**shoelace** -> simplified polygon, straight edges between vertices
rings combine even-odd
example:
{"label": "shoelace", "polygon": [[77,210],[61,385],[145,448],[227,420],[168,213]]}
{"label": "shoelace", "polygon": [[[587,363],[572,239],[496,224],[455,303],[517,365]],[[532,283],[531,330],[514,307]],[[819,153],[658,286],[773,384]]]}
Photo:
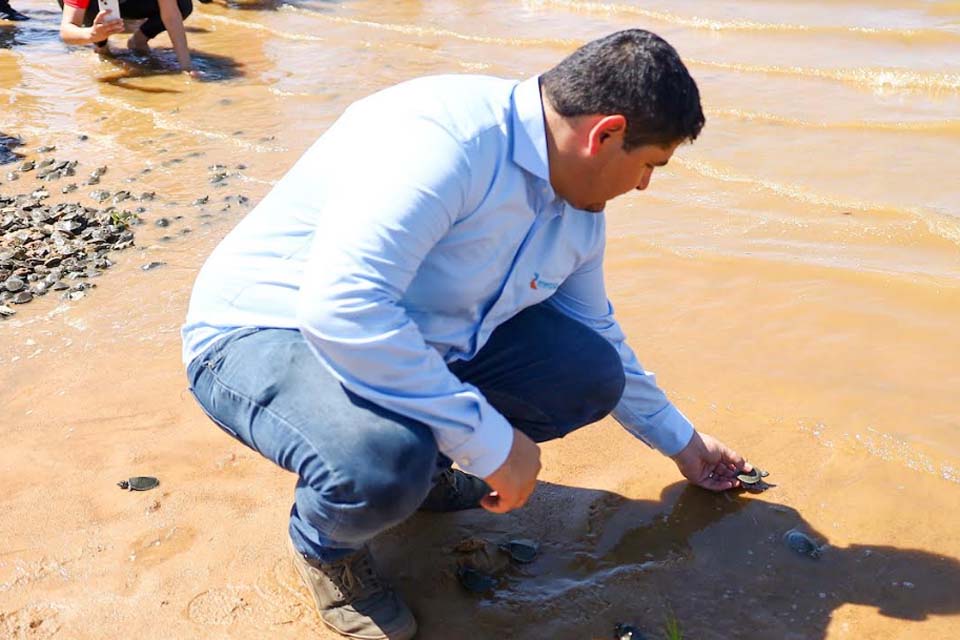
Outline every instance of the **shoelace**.
{"label": "shoelace", "polygon": [[374,593],[382,589],[379,579],[370,561],[370,556],[364,552],[344,563],[340,568],[338,579],[338,586],[346,599],[357,600]]}
{"label": "shoelace", "polygon": [[443,484],[445,488],[445,492],[451,497],[457,499],[461,497],[462,491],[457,481],[458,477],[451,469],[449,469],[442,472],[440,477],[438,480],[438,484]]}

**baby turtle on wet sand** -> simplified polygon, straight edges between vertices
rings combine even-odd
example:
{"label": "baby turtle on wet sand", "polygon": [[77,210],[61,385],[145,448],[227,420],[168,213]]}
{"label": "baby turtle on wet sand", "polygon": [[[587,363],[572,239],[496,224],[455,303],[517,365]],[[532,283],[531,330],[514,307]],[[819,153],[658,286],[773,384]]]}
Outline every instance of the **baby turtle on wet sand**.
{"label": "baby turtle on wet sand", "polygon": [[122,489],[132,491],[146,491],[154,488],[159,485],[159,481],[156,477],[142,476],[132,477],[127,480],[122,480],[116,484]]}
{"label": "baby turtle on wet sand", "polygon": [[737,475],[738,480],[739,480],[745,484],[756,484],[762,481],[762,478],[769,476],[768,472],[764,471],[757,467],[754,467],[752,471],[748,473],[747,472],[741,473]]}
{"label": "baby turtle on wet sand", "polygon": [[783,537],[784,541],[790,549],[801,555],[804,555],[817,560],[821,556],[826,545],[822,545],[816,542],[812,537],[797,529],[791,529],[785,533]]}
{"label": "baby turtle on wet sand", "polygon": [[645,636],[635,627],[631,625],[622,623],[618,623],[615,625],[613,638],[616,640],[645,640]]}
{"label": "baby turtle on wet sand", "polygon": [[739,473],[736,477],[741,483],[744,488],[750,491],[761,492],[776,485],[769,484],[763,479],[769,476],[769,473],[755,466],[750,473],[745,472]]}
{"label": "baby turtle on wet sand", "polygon": [[537,543],[531,540],[523,539],[514,539],[499,545],[499,549],[508,554],[513,561],[522,564],[527,564],[533,562],[537,557],[539,547]]}
{"label": "baby turtle on wet sand", "polygon": [[469,566],[463,565],[457,568],[457,576],[462,586],[469,591],[475,593],[485,593],[494,589],[497,584],[497,580],[493,577],[483,573]]}

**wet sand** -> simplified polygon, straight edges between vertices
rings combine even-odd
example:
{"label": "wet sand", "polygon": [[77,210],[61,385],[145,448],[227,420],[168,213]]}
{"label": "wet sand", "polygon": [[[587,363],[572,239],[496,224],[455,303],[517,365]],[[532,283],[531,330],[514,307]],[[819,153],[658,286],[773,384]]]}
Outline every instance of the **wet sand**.
{"label": "wet sand", "polygon": [[[88,203],[93,189],[154,191],[133,248],[124,250],[83,300],[37,299],[0,324],[0,638],[325,638],[324,632],[285,555],[285,525],[294,479],[220,433],[199,411],[186,389],[177,336],[193,278],[205,256],[247,209],[223,198],[243,194],[254,204],[349,102],[383,85],[425,73],[480,72],[522,78],[543,69],[581,41],[625,26],[646,26],[674,42],[699,81],[709,117],[703,137],[655,175],[650,190],[611,205],[607,277],[611,297],[639,358],[701,430],[719,436],[771,473],[766,493],[715,495],[685,487],[671,462],[642,446],[609,419],[544,448],[543,481],[529,506],[514,514],[419,514],[374,544],[379,562],[419,615],[422,638],[607,638],[617,621],[632,622],[656,638],[667,615],[676,616],[687,638],[953,638],[960,613],[960,464],[958,390],[960,386],[960,224],[960,189],[953,171],[960,128],[960,9],[953,3],[644,3],[372,3],[198,6],[188,36],[209,76],[204,83],[144,70],[137,60],[102,61],[86,50],[62,48],[55,40],[55,16],[45,3],[14,2],[34,20],[0,27],[0,132],[24,138],[23,154],[50,143],[57,157],[80,159],[79,176],[108,163],[102,184],[52,198]],[[454,545],[470,536],[535,538],[543,547],[535,563],[510,570],[493,596],[468,596],[456,583]],[[817,561],[797,556],[782,544],[782,533],[798,526],[831,545]],[[115,482],[136,474],[156,475],[162,485],[145,494],[121,491]],[[209,183],[210,165],[246,165],[222,187]],[[0,192],[27,192],[32,176],[8,183],[2,166]],[[154,260],[167,264],[145,273],[139,267]]]}

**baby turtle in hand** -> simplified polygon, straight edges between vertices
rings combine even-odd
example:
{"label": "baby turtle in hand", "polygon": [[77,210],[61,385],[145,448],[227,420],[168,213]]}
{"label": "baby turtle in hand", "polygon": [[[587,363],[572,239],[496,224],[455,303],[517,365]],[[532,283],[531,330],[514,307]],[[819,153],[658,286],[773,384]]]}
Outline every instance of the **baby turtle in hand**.
{"label": "baby turtle in hand", "polygon": [[761,492],[775,485],[768,484],[764,479],[769,476],[769,473],[755,466],[751,472],[742,472],[736,475],[736,477],[744,488],[750,491],[757,492]]}
{"label": "baby turtle in hand", "polygon": [[513,561],[522,564],[527,564],[533,562],[537,557],[539,547],[537,543],[531,540],[523,539],[516,539],[500,544],[498,548],[508,554]]}
{"label": "baby turtle in hand", "polygon": [[783,538],[788,547],[800,555],[805,555],[811,558],[816,559],[820,557],[825,547],[816,542],[812,537],[797,529],[791,529],[784,534]]}
{"label": "baby turtle in hand", "polygon": [[466,565],[460,565],[457,570],[457,576],[462,586],[469,591],[473,593],[485,593],[494,589],[497,584],[497,580],[493,577]]}
{"label": "baby turtle in hand", "polygon": [[159,485],[159,481],[156,477],[142,476],[132,477],[127,480],[122,480],[116,484],[122,489],[132,491],[146,491],[154,488]]}
{"label": "baby turtle in hand", "polygon": [[645,636],[635,627],[631,625],[622,623],[618,623],[615,625],[613,638],[616,640],[645,640]]}
{"label": "baby turtle in hand", "polygon": [[756,484],[762,481],[762,478],[768,477],[769,473],[755,466],[752,471],[748,473],[746,472],[741,473],[736,476],[738,480],[745,484]]}

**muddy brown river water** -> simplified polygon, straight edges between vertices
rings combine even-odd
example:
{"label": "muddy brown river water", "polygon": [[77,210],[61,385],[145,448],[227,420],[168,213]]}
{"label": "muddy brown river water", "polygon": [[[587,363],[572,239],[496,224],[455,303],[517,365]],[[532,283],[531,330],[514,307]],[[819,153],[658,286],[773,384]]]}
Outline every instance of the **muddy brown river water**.
{"label": "muddy brown river water", "polygon": [[[284,529],[293,480],[215,430],[190,399],[179,361],[179,333],[193,276],[214,245],[352,101],[389,84],[428,73],[479,73],[524,78],[544,70],[583,41],[635,25],[658,32],[676,46],[700,85],[708,121],[702,136],[654,175],[650,188],[610,204],[607,279],[612,301],[640,359],[701,430],[717,435],[771,472],[765,493],[715,496],[684,486],[672,463],[638,444],[609,419],[544,448],[543,482],[528,507],[509,515],[417,516],[376,542],[376,556],[418,614],[422,638],[609,638],[615,622],[631,622],[655,638],[671,616],[691,639],[956,638],[960,615],[960,148],[960,2],[919,0],[590,2],[568,1],[233,2],[198,5],[186,25],[202,79],[164,73],[175,61],[164,36],[150,64],[123,54],[111,61],[58,42],[56,2],[13,0],[31,21],[0,24],[0,135],[19,135],[25,159],[47,144],[58,159],[77,159],[79,176],[108,164],[100,184],[50,198],[94,206],[93,189],[153,191],[135,241],[78,301],[52,294],[20,307],[0,327],[0,638],[327,638],[284,555]],[[536,562],[509,571],[492,597],[467,596],[457,585],[451,548],[468,536],[534,538],[542,545]],[[800,557],[783,545],[782,533],[798,527],[829,545],[818,560]],[[157,475],[162,484],[150,493],[123,493],[114,483],[132,475]],[[1,166],[0,194],[25,193],[39,186],[32,174],[10,183]],[[230,168],[222,186],[210,183],[212,164]]]}

